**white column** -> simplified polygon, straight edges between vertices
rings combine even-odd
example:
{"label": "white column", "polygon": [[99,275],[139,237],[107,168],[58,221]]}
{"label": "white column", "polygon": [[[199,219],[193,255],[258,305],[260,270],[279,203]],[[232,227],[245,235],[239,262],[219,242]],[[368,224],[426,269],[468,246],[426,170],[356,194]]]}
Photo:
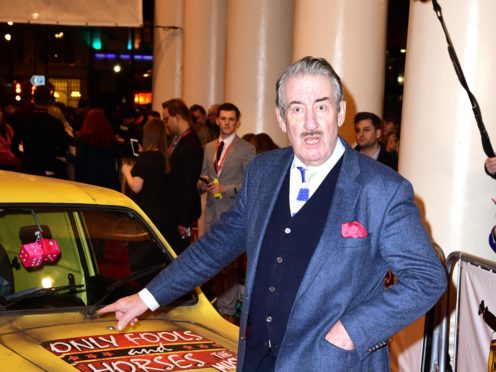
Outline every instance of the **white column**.
{"label": "white column", "polygon": [[356,142],[353,125],[353,117],[359,111],[371,111],[382,117],[385,67],[387,14],[388,6],[388,0],[295,0],[294,44],[293,57],[294,61],[308,55],[324,57],[329,61],[341,78],[345,89],[345,98],[347,102],[347,114],[345,122],[339,133],[350,143]]}
{"label": "white column", "polygon": [[[485,154],[482,149],[480,136],[468,97],[458,80],[447,50],[447,43],[440,24],[433,10],[432,3],[413,1],[410,5],[410,17],[408,35],[401,136],[399,172],[412,182],[415,192],[416,200],[432,239],[440,245],[446,256],[455,251],[461,251],[490,260],[496,260],[496,255],[487,244],[490,230],[496,223],[496,207],[490,199],[495,196],[496,182],[484,173]],[[496,92],[496,72],[493,65],[496,55],[496,46],[494,42],[496,27],[493,17],[496,11],[496,3],[490,0],[475,0],[468,2],[461,0],[453,0],[441,3],[446,24],[470,89],[479,102],[487,131],[494,144],[496,136],[496,108],[493,103]],[[409,365],[408,370],[418,370],[420,366],[421,340],[414,343],[405,341],[405,345],[412,345],[398,356],[398,370],[405,370],[404,366]],[[407,340],[410,335],[401,333],[394,337]]]}
{"label": "white column", "polygon": [[183,56],[183,19],[184,7],[183,0],[155,0],[154,56],[152,84],[152,108],[162,113],[161,103],[171,98],[181,97]]}
{"label": "white column", "polygon": [[226,62],[225,100],[230,101],[237,105],[242,113],[240,134],[251,132],[255,133],[264,132],[270,135],[275,142],[282,146],[287,145],[287,137],[280,131],[275,118],[275,85],[278,78],[283,71],[291,62],[292,29],[293,17],[293,0],[229,0],[227,4],[227,37]]}
{"label": "white column", "polygon": [[226,40],[226,0],[185,0],[184,43],[183,98],[189,106],[196,103],[201,105],[207,109],[211,104],[224,101],[224,93],[225,48]]}
{"label": "white column", "polygon": [[[452,251],[462,251],[491,260],[496,260],[496,255],[488,245],[488,237],[491,227],[496,224],[496,207],[491,199],[496,193],[496,181],[485,174],[484,167],[485,155],[482,150],[480,137],[468,97],[458,81],[447,51],[444,34],[430,2],[426,3],[415,1],[411,3],[408,36],[399,169],[401,173],[413,183],[418,203],[422,208],[424,218],[434,240],[441,246],[447,256]],[[496,44],[494,38],[496,27],[493,16],[496,12],[496,3],[491,0],[453,0],[442,4],[444,17],[469,86],[479,103],[487,130],[496,149],[496,107],[493,100],[496,95],[496,71],[493,64],[496,59]]]}

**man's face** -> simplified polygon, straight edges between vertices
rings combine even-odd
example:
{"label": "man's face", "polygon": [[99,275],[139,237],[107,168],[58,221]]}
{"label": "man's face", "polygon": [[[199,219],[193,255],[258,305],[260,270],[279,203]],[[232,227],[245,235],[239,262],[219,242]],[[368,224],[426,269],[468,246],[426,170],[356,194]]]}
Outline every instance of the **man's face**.
{"label": "man's face", "polygon": [[326,76],[305,74],[292,76],[286,82],[284,89],[286,112],[285,117],[281,116],[280,110],[276,107],[276,113],[279,124],[283,132],[287,134],[296,156],[306,165],[314,166],[322,164],[331,156],[336,144],[338,135],[338,128],[343,124],[346,110],[346,105],[344,101],[340,103],[340,111],[338,115],[334,100],[331,82]]}
{"label": "man's face", "polygon": [[176,125],[176,120],[175,118],[170,116],[167,108],[164,108],[162,114],[163,119],[165,124],[168,131],[173,134],[177,134]]}
{"label": "man's face", "polygon": [[191,115],[194,117],[194,121],[195,123],[204,125],[206,121],[206,117],[204,116],[200,110],[193,110],[195,111],[191,111]]}
{"label": "man's face", "polygon": [[376,130],[370,118],[358,121],[355,125],[356,139],[358,145],[362,148],[370,147],[375,145],[378,141],[381,135],[381,130]]}
{"label": "man's face", "polygon": [[395,124],[393,121],[388,120],[384,120],[383,123],[383,129],[384,135],[388,134],[394,130]]}
{"label": "man's face", "polygon": [[209,121],[213,124],[217,124],[217,107],[219,106],[213,106],[209,107],[207,115]]}
{"label": "man's face", "polygon": [[236,117],[236,111],[227,111],[221,110],[217,119],[217,124],[219,125],[222,136],[227,136],[235,132],[240,125],[240,121]]}

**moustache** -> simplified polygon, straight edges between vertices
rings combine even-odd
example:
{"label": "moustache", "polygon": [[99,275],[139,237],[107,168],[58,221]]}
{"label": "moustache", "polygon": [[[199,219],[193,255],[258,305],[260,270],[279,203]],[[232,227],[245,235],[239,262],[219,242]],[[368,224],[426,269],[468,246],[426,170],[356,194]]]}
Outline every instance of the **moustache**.
{"label": "moustache", "polygon": [[308,136],[324,135],[323,134],[323,132],[319,130],[315,130],[315,131],[302,132],[300,135],[300,136],[302,139]]}

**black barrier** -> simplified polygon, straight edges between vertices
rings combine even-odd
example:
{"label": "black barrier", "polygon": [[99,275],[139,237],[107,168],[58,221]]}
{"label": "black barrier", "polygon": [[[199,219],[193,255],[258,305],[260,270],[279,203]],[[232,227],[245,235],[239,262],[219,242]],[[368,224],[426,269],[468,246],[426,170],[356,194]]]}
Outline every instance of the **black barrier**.
{"label": "black barrier", "polygon": [[[469,264],[478,269],[487,271],[496,274],[496,262],[491,261],[462,252],[453,252],[447,258],[446,263],[449,279],[450,287],[432,310],[427,314],[426,319],[421,372],[442,372],[457,371],[459,334],[460,326],[459,322],[460,310],[460,300],[465,294],[461,290],[461,282],[464,263]],[[483,322],[496,332],[495,326],[494,309],[488,309],[483,300],[478,305],[478,314]],[[493,371],[496,365],[496,345],[491,342],[488,361],[488,371]],[[450,355],[450,347],[449,343],[451,322],[454,330],[453,345]],[[456,277],[454,279],[455,268],[457,264],[459,266]],[[450,314],[454,314],[454,319],[452,323]],[[496,275],[494,277],[494,285],[496,288]],[[456,280],[455,286],[452,280]]]}
{"label": "black barrier", "polygon": [[[433,351],[438,350],[439,337],[435,337],[439,332],[439,327],[441,316],[440,317],[441,311],[440,310],[444,303],[446,294],[444,294],[439,300],[437,304],[425,315],[424,333],[422,353],[421,372],[436,371],[436,363],[432,363],[433,361],[437,362],[437,358],[433,355]],[[433,245],[436,253],[441,261],[446,267],[446,258],[442,249],[437,243],[433,242]]]}

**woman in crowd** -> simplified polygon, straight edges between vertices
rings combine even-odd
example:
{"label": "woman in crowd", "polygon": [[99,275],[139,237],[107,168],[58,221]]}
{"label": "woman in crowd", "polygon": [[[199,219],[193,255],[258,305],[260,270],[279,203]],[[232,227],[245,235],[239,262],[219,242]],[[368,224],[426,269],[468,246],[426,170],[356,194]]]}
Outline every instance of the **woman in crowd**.
{"label": "woman in crowd", "polygon": [[384,145],[385,147],[385,151],[398,153],[399,147],[399,141],[398,134],[395,132],[391,132],[385,137],[385,141]]}
{"label": "woman in crowd", "polygon": [[59,120],[63,123],[65,132],[68,138],[69,146],[65,157],[59,157],[61,170],[60,173],[67,175],[67,179],[71,180],[75,180],[75,167],[72,160],[75,157],[76,151],[74,133],[74,131],[71,125],[67,119],[65,113],[66,105],[59,103],[48,105],[47,109],[48,113]]}
{"label": "woman in crowd", "polygon": [[92,108],[87,113],[77,137],[75,166],[76,164],[76,180],[82,182],[118,190],[118,174],[116,166],[116,158],[114,138],[114,133],[110,123],[107,119],[103,109],[99,108]]}
{"label": "woman in crowd", "polygon": [[132,192],[131,196],[164,235],[166,223],[167,209],[165,206],[167,193],[167,175],[169,172],[169,163],[167,153],[167,145],[165,123],[159,119],[153,119],[145,124],[143,132],[143,139],[142,150],[134,165],[130,162],[124,162],[121,168],[122,174],[129,188]]}
{"label": "woman in crowd", "polygon": [[257,154],[276,149],[280,148],[279,147],[272,139],[268,134],[264,133],[258,133],[257,135],[248,142],[250,142],[255,146]]}
{"label": "woman in crowd", "polygon": [[12,152],[11,147],[13,135],[13,130],[11,126],[6,122],[3,111],[0,109],[0,169],[5,170],[12,170],[17,171],[21,169],[21,160]]}
{"label": "woman in crowd", "polygon": [[248,142],[255,146],[256,154],[276,149],[280,148],[272,139],[268,134],[264,133],[260,133],[256,134],[252,133],[246,133],[242,138]]}

